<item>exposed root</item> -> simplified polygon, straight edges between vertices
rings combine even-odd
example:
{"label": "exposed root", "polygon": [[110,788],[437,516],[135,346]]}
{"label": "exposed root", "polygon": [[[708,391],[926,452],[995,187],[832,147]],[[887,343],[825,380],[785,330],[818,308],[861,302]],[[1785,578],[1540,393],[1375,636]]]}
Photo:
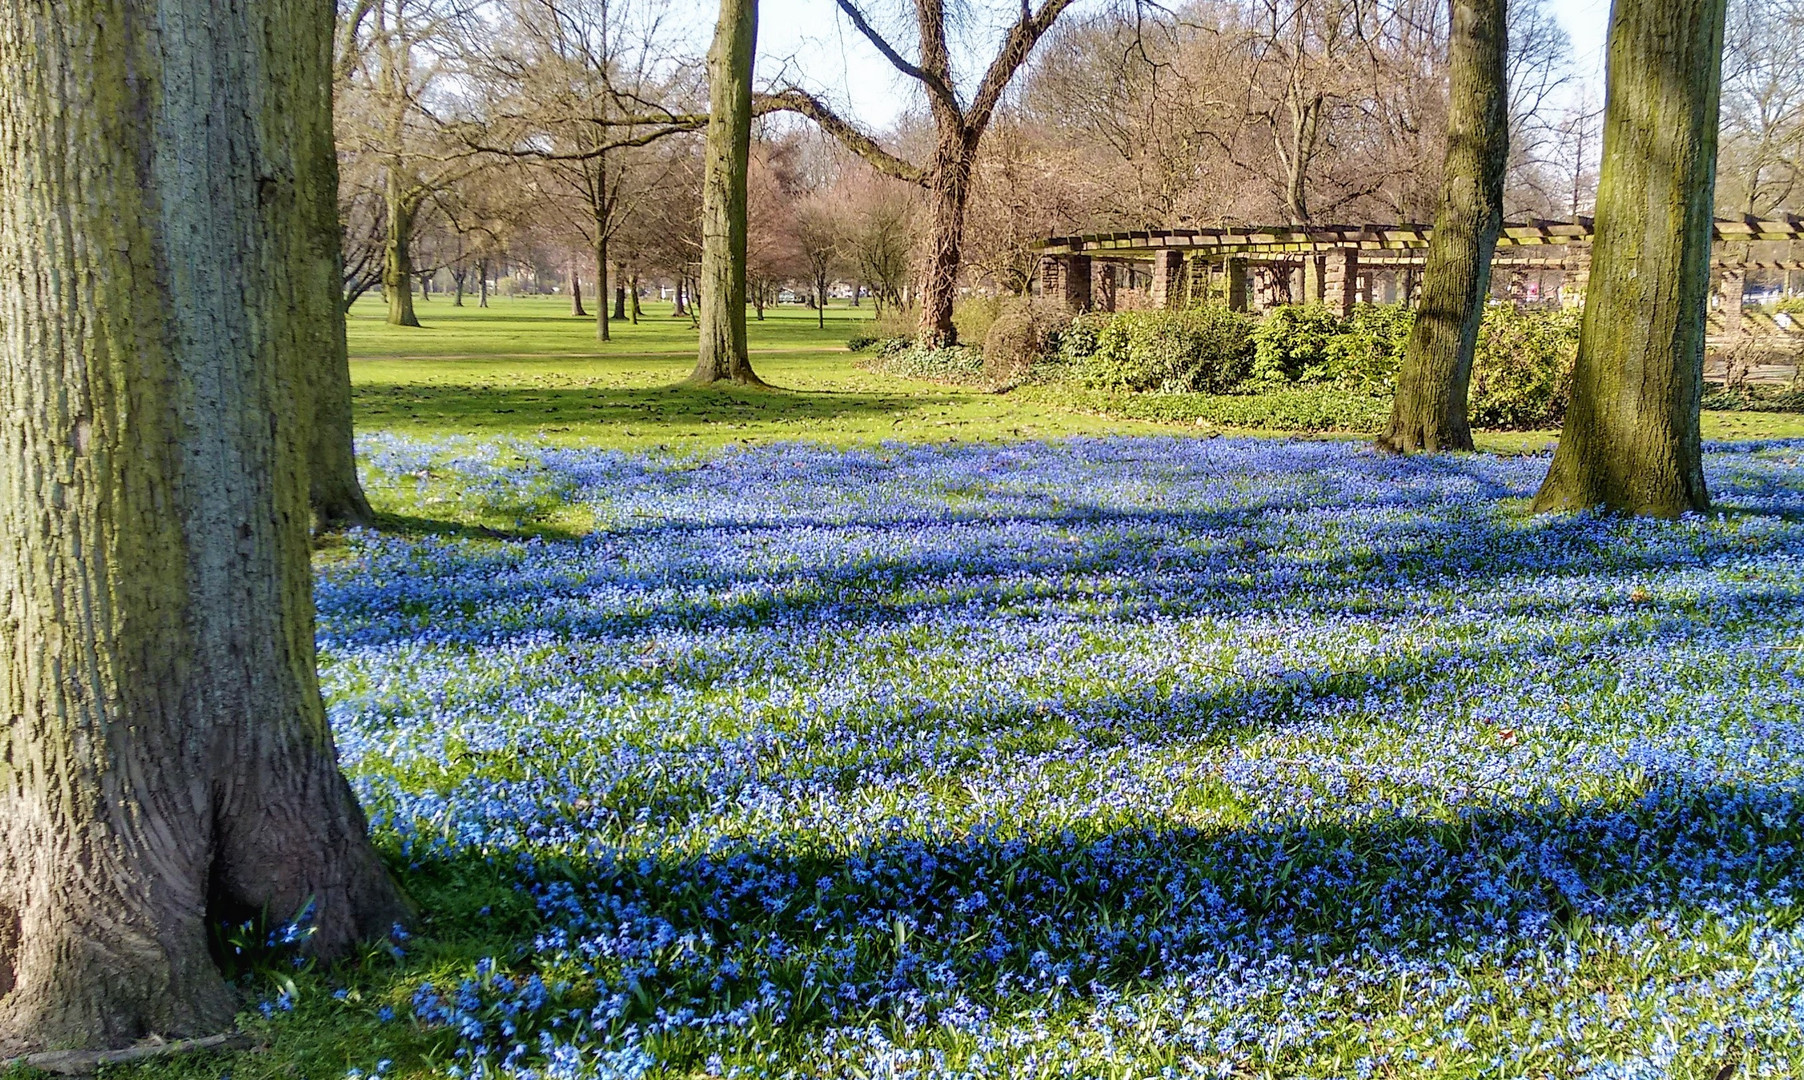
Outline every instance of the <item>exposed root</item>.
{"label": "exposed root", "polygon": [[249,1049],[255,1046],[255,1040],[241,1033],[226,1033],[206,1037],[169,1041],[157,1040],[122,1049],[103,1051],[49,1051],[0,1060],[0,1072],[18,1066],[66,1076],[89,1076],[104,1066],[149,1060],[193,1052]]}

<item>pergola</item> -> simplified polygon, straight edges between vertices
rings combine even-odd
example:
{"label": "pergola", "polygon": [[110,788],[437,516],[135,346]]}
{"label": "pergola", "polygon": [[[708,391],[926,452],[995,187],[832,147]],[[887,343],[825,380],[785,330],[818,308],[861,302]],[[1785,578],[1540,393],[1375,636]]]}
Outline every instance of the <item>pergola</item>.
{"label": "pergola", "polygon": [[[1182,306],[1193,284],[1222,274],[1229,307],[1243,311],[1298,297],[1323,302],[1345,315],[1358,300],[1373,298],[1375,270],[1412,272],[1422,266],[1433,226],[1403,223],[1399,225],[1254,226],[1109,232],[1050,238],[1040,242],[1042,292],[1077,310],[1113,310],[1117,269],[1125,264],[1133,275],[1148,274],[1148,300],[1156,309]],[[1589,272],[1593,219],[1506,223],[1500,233],[1494,267],[1525,271],[1560,271],[1564,298],[1580,295]],[[1713,265],[1729,331],[1738,330],[1747,271],[1757,269],[1804,270],[1804,261],[1755,261],[1723,255],[1723,245],[1804,239],[1804,218],[1788,216],[1776,219],[1718,219],[1715,224]],[[1524,250],[1558,248],[1558,253]],[[1098,286],[1098,265],[1105,271]]]}

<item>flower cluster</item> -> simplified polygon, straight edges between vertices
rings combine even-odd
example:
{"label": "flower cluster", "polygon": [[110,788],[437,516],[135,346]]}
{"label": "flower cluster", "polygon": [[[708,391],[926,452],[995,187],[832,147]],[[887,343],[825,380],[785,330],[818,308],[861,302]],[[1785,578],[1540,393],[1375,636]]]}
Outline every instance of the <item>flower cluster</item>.
{"label": "flower cluster", "polygon": [[421,508],[552,500],[589,527],[572,541],[357,535],[318,580],[323,672],[340,753],[383,841],[420,870],[474,858],[497,866],[532,897],[540,926],[510,952],[418,989],[409,1021],[455,1032],[463,1073],[563,1078],[676,1074],[933,1076],[1550,1074],[1613,1078],[1708,1072],[1732,1061],[1752,1075],[1794,1075],[1804,1062],[1804,470],[1799,443],[1712,446],[1706,471],[1725,515],[1667,522],[1526,513],[1547,457],[1393,457],[1337,442],[1129,439],[845,451],[786,444],[691,457],[387,440],[365,446],[375,491],[421,483]]}

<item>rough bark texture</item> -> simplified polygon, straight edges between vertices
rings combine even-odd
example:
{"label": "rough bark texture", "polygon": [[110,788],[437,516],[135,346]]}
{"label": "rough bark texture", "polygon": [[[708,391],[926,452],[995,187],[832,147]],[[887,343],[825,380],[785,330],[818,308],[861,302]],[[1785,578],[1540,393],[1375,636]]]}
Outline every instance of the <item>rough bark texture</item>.
{"label": "rough bark texture", "polygon": [[972,172],[981,132],[956,121],[941,121],[941,133],[930,172],[929,199],[933,221],[918,287],[921,308],[917,339],[924,347],[937,348],[957,343],[953,317],[962,252],[963,229]]}
{"label": "rough bark texture", "polygon": [[[370,523],[374,519],[356,471],[351,386],[343,308],[335,302],[330,309],[296,309],[294,321],[317,337],[304,354],[305,386],[312,399],[306,414],[312,422],[308,462],[309,492],[316,531]],[[313,218],[311,242],[290,252],[297,269],[309,268],[336,291],[343,275],[342,231],[338,215],[338,167],[331,108],[331,42],[297,42],[296,49],[310,45],[323,51],[318,85],[306,87],[310,104],[306,111],[295,109],[297,197]],[[314,284],[295,304],[306,304],[322,285]],[[323,108],[313,109],[315,100],[324,102]]]}
{"label": "rough bark texture", "polygon": [[757,22],[757,0],[721,0],[716,34],[708,56],[710,110],[704,152],[703,201],[703,247],[697,303],[700,317],[699,361],[690,381],[701,385],[727,380],[739,384],[763,385],[749,363],[746,328],[748,175],[752,112],[751,86]]}
{"label": "rough bark texture", "polygon": [[316,681],[308,545],[306,371],[338,286],[322,272],[313,140],[323,124],[330,0],[69,0],[0,5],[0,712],[0,1045],[8,1049],[118,1046],[148,1034],[203,1035],[231,1023],[235,1001],[207,953],[208,921],[261,909],[288,915],[313,897],[322,955],[386,930],[404,906],[364,834],[364,820],[337,768]]}
{"label": "rough bark texture", "polygon": [[608,290],[609,277],[608,240],[605,234],[598,234],[594,246],[595,262],[597,278],[597,306],[596,321],[598,342],[606,342],[611,340],[611,335]]}
{"label": "rough bark texture", "polygon": [[579,268],[575,259],[570,260],[570,276],[572,316],[577,317],[587,317],[588,314],[583,303],[579,272]]}
{"label": "rough bark texture", "polygon": [[1451,0],[1450,89],[1447,144],[1441,198],[1426,258],[1422,298],[1405,351],[1389,424],[1378,445],[1400,452],[1474,449],[1467,414],[1468,390],[1476,340],[1490,285],[1491,263],[1503,217],[1503,188],[1508,159],[1507,29],[1505,0]]}
{"label": "rough bark texture", "polygon": [[387,322],[391,325],[414,327],[420,326],[414,307],[412,292],[413,267],[411,257],[411,241],[415,208],[397,168],[391,164],[385,186],[386,202],[386,230],[384,248],[383,285],[388,307]]}
{"label": "rough bark texture", "polygon": [[1725,0],[1616,0],[1611,15],[1605,121],[1590,278],[1586,293],[1572,399],[1554,460],[1534,505],[1542,511],[1599,507],[1627,513],[1672,516],[1709,506],[1701,464],[1700,405],[1708,296]]}

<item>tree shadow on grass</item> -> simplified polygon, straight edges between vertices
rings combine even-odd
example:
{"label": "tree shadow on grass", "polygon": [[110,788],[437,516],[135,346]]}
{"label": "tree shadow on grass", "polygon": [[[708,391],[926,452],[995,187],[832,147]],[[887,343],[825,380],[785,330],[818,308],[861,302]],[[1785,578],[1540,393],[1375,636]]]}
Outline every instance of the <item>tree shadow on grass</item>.
{"label": "tree shadow on grass", "polygon": [[359,426],[422,426],[502,432],[570,425],[614,425],[638,434],[685,431],[702,425],[809,424],[858,419],[884,419],[908,411],[956,404],[960,397],[951,393],[917,394],[678,385],[654,387],[533,387],[499,383],[462,385],[359,383],[353,390]]}

